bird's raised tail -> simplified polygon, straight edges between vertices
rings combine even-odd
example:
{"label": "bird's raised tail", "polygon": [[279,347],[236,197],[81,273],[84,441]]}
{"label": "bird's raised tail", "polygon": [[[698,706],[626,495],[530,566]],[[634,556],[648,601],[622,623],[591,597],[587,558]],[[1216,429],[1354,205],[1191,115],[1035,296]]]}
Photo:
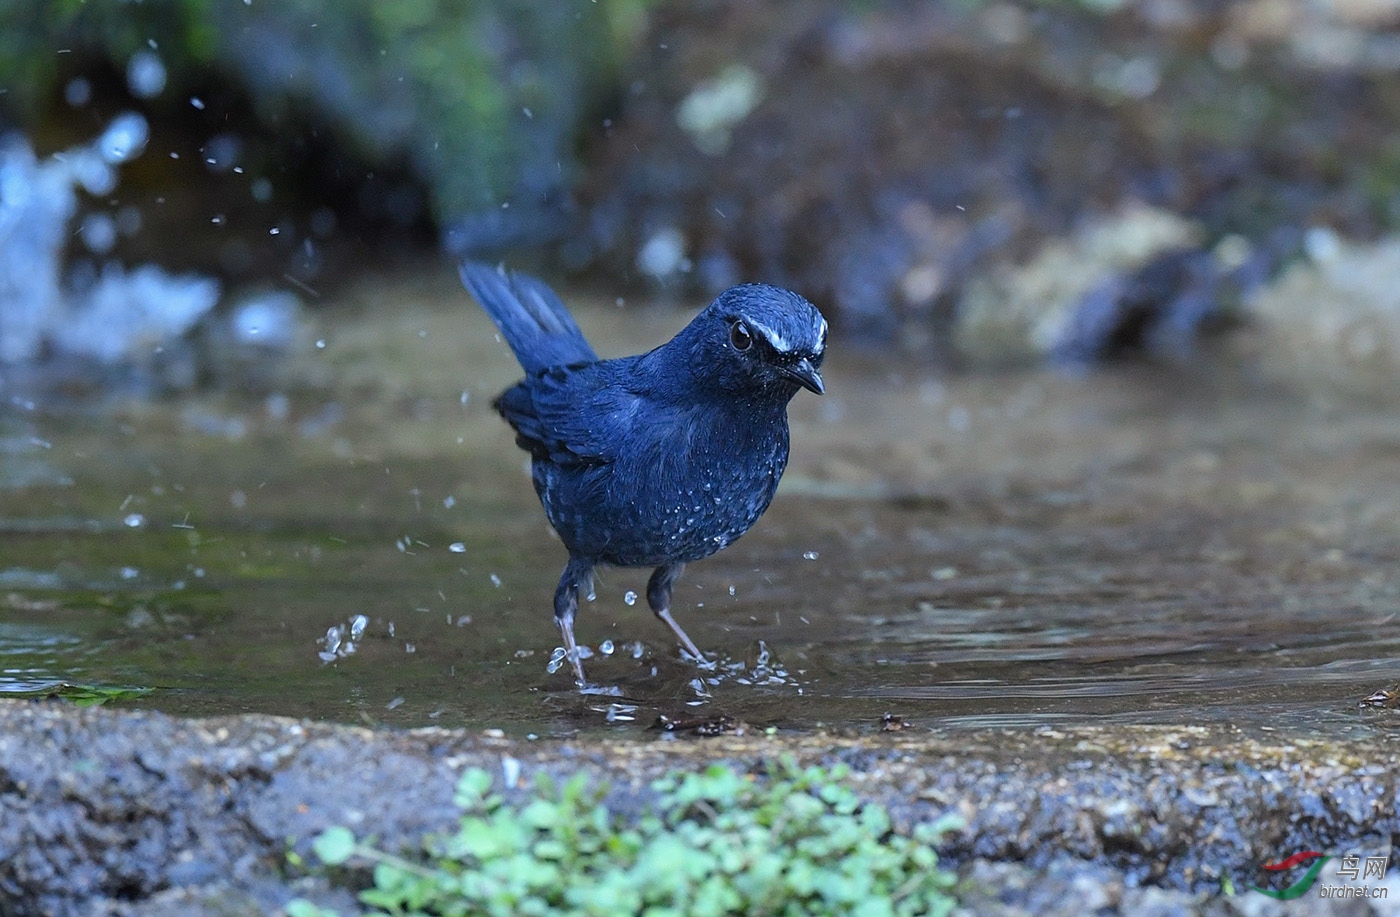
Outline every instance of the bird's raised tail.
{"label": "bird's raised tail", "polygon": [[478,262],[462,261],[459,273],[464,284],[492,319],[527,373],[534,373],[547,368],[595,362],[598,358],[564,305],[548,286],[534,277]]}

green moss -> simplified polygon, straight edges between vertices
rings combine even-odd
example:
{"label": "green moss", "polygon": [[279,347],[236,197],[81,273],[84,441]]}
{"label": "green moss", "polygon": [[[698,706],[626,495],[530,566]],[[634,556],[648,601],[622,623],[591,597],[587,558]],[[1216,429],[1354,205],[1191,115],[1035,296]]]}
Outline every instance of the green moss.
{"label": "green moss", "polygon": [[98,706],[111,701],[123,701],[139,699],[152,693],[153,688],[142,686],[127,686],[96,684],[77,684],[64,682],[30,689],[4,692],[3,697],[10,698],[48,699],[60,698],[69,701],[80,707]]}
{"label": "green moss", "polygon": [[[885,808],[863,801],[844,781],[846,770],[805,769],[784,761],[761,779],[716,764],[702,773],[675,774],[654,783],[655,805],[638,819],[626,820],[606,807],[604,787],[593,787],[582,773],[559,787],[542,775],[530,799],[514,805],[492,791],[492,775],[476,768],[462,774],[455,799],[464,812],[454,834],[424,839],[421,853],[401,858],[358,840],[346,827],[331,828],[315,839],[314,852],[327,866],[372,866],[373,885],[360,892],[360,901],[381,914],[744,915],[944,915],[954,907],[952,874],[938,868],[933,845],[951,823],[920,826],[912,837],[894,831]],[[300,899],[287,907],[291,917],[327,917],[332,913]]]}
{"label": "green moss", "polygon": [[0,3],[0,104],[23,123],[35,123],[61,97],[59,82],[101,60],[122,73],[134,52],[155,47],[170,75],[163,99],[183,101],[194,90],[211,82],[240,82],[261,120],[282,132],[328,124],[344,143],[372,163],[409,163],[431,189],[435,212],[442,217],[495,205],[516,192],[568,174],[578,121],[604,93],[640,33],[645,0],[609,0],[540,4],[523,0],[293,0],[275,4],[248,4],[215,0],[149,0],[139,3],[56,1],[50,4]]}

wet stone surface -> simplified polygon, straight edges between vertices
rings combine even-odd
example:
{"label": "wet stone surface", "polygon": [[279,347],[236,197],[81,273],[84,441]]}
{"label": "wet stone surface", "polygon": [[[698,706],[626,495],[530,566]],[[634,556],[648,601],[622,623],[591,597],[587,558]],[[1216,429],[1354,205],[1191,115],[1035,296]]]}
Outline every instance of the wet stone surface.
{"label": "wet stone surface", "polygon": [[[758,775],[782,754],[802,765],[846,763],[858,792],[889,807],[899,829],[954,813],[966,824],[941,847],[944,861],[962,867],[964,900],[979,912],[1041,913],[1052,896],[1073,895],[1095,911],[1137,913],[1150,902],[1165,913],[1271,913],[1240,898],[1217,898],[1227,881],[1242,891],[1281,850],[1308,848],[1387,854],[1396,829],[1400,752],[1390,743],[1363,741],[1304,742],[1223,727],[1133,727],[939,732],[926,730],[864,735],[751,736],[675,742],[533,741],[454,730],[377,731],[259,716],[186,720],[151,713],[85,710],[51,702],[0,703],[0,902],[8,914],[137,914],[217,912],[213,899],[236,912],[269,912],[295,893],[346,906],[320,879],[290,875],[284,859],[289,845],[305,854],[310,837],[333,823],[376,835],[392,850],[451,823],[454,777],[467,767],[485,767],[506,792],[522,793],[542,770],[561,779],[582,769],[609,786],[609,806],[635,814],[649,797],[648,782],[669,770],[700,768],[717,759]],[[1329,902],[1314,901],[1302,913],[1332,913]]]}

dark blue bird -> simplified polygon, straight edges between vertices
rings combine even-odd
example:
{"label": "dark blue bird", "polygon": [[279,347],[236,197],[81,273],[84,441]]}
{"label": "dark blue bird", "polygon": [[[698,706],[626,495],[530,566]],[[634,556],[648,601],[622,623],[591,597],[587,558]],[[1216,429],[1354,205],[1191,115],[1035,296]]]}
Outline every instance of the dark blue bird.
{"label": "dark blue bird", "polygon": [[570,554],[555,596],[554,613],[579,685],[585,684],[573,630],[580,589],[590,594],[596,564],[655,568],[647,587],[648,604],[693,657],[705,658],[669,611],[673,587],[685,564],[713,554],[742,536],[768,507],[789,458],[788,402],[801,387],[821,395],[824,389],[819,371],[826,349],[827,323],[815,307],[798,294],[762,283],[729,288],[666,344],[642,355],[600,361],[561,301],[544,283],[530,276],[474,262],[461,265],[462,281],[493,319],[525,371],[525,378],[492,403],[517,433],[517,443],[532,455],[532,478],[546,514]]}

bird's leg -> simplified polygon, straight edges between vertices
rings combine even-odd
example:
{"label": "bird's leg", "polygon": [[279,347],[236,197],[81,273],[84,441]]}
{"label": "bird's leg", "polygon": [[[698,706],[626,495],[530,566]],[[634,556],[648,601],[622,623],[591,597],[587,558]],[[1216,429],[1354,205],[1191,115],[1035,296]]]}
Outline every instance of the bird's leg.
{"label": "bird's leg", "polygon": [[577,613],[580,585],[591,586],[592,574],[592,563],[576,558],[571,558],[564,569],[555,596],[555,617],[562,634],[566,656],[574,669],[576,684],[583,688],[586,684],[574,632],[574,620]]}
{"label": "bird's leg", "polygon": [[647,594],[648,603],[655,615],[671,629],[684,649],[702,663],[707,660],[691,639],[670,614],[670,609],[673,587],[684,568],[684,564],[671,564],[657,567],[648,581]]}

